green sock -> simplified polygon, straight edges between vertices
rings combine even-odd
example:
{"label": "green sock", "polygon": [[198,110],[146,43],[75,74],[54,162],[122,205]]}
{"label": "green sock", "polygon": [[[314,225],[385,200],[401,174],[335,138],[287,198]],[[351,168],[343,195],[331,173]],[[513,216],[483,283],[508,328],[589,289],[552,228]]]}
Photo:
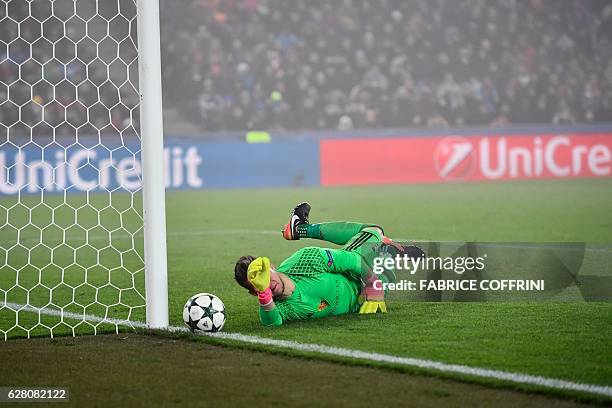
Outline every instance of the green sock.
{"label": "green sock", "polygon": [[357,223],[353,222],[326,222],[328,223],[310,224],[306,224],[298,225],[297,230],[300,238],[309,238],[320,239],[340,245],[344,245],[355,235],[362,229],[370,224]]}

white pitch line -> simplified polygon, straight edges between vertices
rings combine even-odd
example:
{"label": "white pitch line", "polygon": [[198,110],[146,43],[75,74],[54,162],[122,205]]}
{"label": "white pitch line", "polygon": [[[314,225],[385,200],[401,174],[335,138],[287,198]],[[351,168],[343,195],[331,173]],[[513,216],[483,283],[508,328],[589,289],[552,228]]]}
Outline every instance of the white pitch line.
{"label": "white pitch line", "polygon": [[[167,237],[213,236],[232,235],[276,235],[281,236],[281,230],[235,229],[220,229],[218,230],[180,231],[173,231],[167,232]],[[484,248],[529,249],[533,250],[545,248],[550,249],[573,250],[573,248],[568,248],[562,243],[558,246],[553,245],[556,243],[527,243],[479,242],[480,248]],[[398,242],[409,242],[424,243],[435,242],[443,244],[463,244],[463,242],[455,241],[448,241],[408,238],[392,238]],[[63,238],[48,240],[41,240],[40,236],[19,239],[19,244],[43,243],[47,244],[52,243],[64,243]],[[111,239],[142,239],[143,233],[136,233],[132,235],[128,234],[114,234]],[[88,242],[108,240],[110,235],[92,235],[88,237]],[[598,248],[588,247],[588,243],[585,251],[592,252],[599,252],[608,253],[612,252],[612,248]],[[18,244],[14,240],[0,239],[0,245],[10,244],[12,246]],[[603,244],[593,244],[596,246],[603,246]],[[68,238],[68,243],[72,240]]]}
{"label": "white pitch line", "polygon": [[[528,243],[496,242],[474,242],[478,245],[480,249],[488,247],[492,248],[537,250],[544,249],[552,249],[565,250],[582,251],[582,248],[568,248],[569,245],[575,244],[575,242],[538,242]],[[397,238],[393,238],[394,241],[400,242],[429,243],[452,244],[464,244],[471,243],[473,242],[468,242],[441,240],[437,240]],[[612,252],[612,247],[610,244],[594,243],[593,244],[585,243],[586,245],[585,250],[589,252]],[[601,246],[599,248],[588,247],[589,245]]]}
{"label": "white pitch line", "polygon": [[[561,390],[579,391],[612,397],[612,387],[608,386],[572,382],[564,380],[539,376],[446,363],[436,361],[404,357],[309,343],[303,343],[287,340],[280,340],[236,333],[212,333],[207,335],[212,337],[260,345],[266,345],[286,349],[330,355],[355,359],[386,363],[450,373],[466,375],[483,378],[500,380],[520,384],[526,384]],[[84,320],[99,323],[108,323],[143,328],[148,328],[146,323],[98,317],[93,315],[80,314],[52,309],[34,307],[27,305],[4,302],[0,304],[0,308],[7,307],[14,310],[20,310],[71,319]],[[188,332],[187,327],[170,326],[167,330],[173,332]]]}
{"label": "white pitch line", "polygon": [[[213,230],[191,231],[181,231],[167,232],[167,237],[179,237],[221,235],[276,235],[281,236],[281,231],[267,230],[230,229],[225,230]],[[8,239],[0,240],[0,244],[13,244],[46,243],[62,243],[65,241],[60,237],[53,239],[41,240],[41,236],[35,237],[21,238],[17,243],[14,239],[6,240]],[[136,238],[141,239],[144,235],[141,233],[137,233],[133,235],[127,234],[113,234],[111,239],[131,239]],[[109,239],[109,235],[92,235],[88,237],[88,241],[100,241]],[[66,240],[69,242],[75,238]],[[83,238],[82,236],[77,239]]]}
{"label": "white pitch line", "polygon": [[189,231],[182,231],[168,232],[167,235],[179,237],[184,236],[216,235],[249,235],[253,234],[260,235],[277,235],[280,237],[282,236],[282,232],[279,227],[279,230],[238,229],[216,230]]}

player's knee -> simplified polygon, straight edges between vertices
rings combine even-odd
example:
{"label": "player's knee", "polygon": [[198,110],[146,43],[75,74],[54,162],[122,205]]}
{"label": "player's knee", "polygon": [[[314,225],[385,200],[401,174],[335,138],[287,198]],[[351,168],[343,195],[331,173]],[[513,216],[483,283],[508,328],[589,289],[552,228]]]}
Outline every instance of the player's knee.
{"label": "player's knee", "polygon": [[362,229],[362,231],[369,232],[377,236],[382,239],[384,235],[384,231],[382,227],[378,225],[369,225]]}

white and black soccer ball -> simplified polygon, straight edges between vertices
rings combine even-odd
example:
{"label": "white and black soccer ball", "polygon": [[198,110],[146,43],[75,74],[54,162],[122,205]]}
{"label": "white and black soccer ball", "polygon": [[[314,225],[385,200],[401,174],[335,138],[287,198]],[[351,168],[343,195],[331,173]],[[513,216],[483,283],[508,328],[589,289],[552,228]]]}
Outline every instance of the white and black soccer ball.
{"label": "white and black soccer ball", "polygon": [[197,334],[220,331],[223,327],[226,319],[225,312],[225,308],[223,302],[215,295],[207,293],[200,293],[191,297],[185,304],[183,312],[183,318],[186,325],[190,328],[193,333]]}

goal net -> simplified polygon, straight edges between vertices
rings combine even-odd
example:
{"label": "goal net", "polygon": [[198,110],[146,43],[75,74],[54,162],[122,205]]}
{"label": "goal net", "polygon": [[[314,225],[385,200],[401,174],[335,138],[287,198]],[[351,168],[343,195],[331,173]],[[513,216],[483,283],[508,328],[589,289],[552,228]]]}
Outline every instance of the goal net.
{"label": "goal net", "polygon": [[123,325],[146,321],[143,203],[143,166],[141,162],[139,67],[136,0],[0,0],[0,338],[118,331]]}

